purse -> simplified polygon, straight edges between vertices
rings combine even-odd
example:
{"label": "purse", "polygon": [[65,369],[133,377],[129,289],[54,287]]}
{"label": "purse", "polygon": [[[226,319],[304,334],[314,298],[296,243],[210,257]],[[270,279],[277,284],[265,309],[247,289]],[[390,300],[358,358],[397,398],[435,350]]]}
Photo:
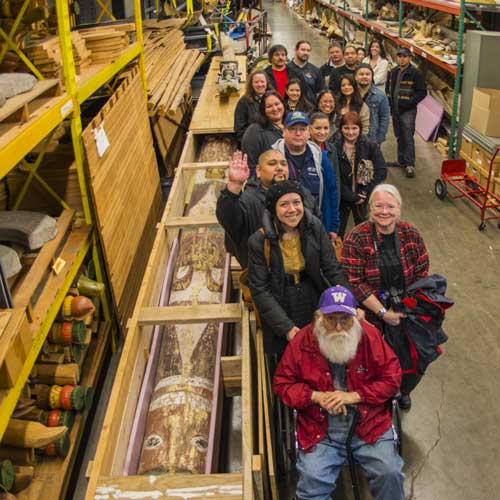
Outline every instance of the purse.
{"label": "purse", "polygon": [[356,176],[356,182],[358,185],[367,186],[373,180],[374,176],[374,166],[371,160],[364,159],[359,162],[357,171]]}

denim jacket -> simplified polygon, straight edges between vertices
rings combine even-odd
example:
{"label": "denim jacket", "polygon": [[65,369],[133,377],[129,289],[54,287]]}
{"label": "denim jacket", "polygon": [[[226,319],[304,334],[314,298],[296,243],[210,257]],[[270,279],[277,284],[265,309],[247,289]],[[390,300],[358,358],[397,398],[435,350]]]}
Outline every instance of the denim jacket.
{"label": "denim jacket", "polygon": [[387,96],[382,91],[372,84],[364,99],[369,108],[370,114],[370,120],[369,131],[367,135],[369,138],[380,144],[385,141],[389,123],[390,110]]}

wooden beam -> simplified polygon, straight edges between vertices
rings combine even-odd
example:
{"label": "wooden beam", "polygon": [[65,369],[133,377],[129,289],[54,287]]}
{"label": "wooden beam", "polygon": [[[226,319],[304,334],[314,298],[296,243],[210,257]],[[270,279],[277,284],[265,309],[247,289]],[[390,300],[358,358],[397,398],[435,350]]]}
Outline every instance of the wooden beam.
{"label": "wooden beam", "polygon": [[248,309],[244,306],[242,318],[242,419],[242,450],[243,472],[243,499],[254,499],[254,492],[252,471],[253,467],[253,451],[254,447],[253,442],[253,413],[254,407],[252,399],[252,384],[253,386],[252,376],[251,344]]}
{"label": "wooden beam", "polygon": [[157,475],[127,476],[119,477],[115,476],[99,478],[96,490],[96,498],[104,498],[103,494],[108,498],[154,498],[160,500],[192,499],[211,498],[217,499],[222,498],[229,500],[242,500],[242,473],[226,473],[224,474],[205,474],[195,475],[185,474],[169,475],[165,474]]}
{"label": "wooden beam", "polygon": [[164,227],[167,229],[177,228],[198,227],[215,226],[219,226],[219,224],[216,217],[212,215],[205,215],[207,216],[185,217],[172,217],[164,223]]}
{"label": "wooden beam", "polygon": [[212,322],[216,322],[233,323],[241,320],[241,305],[238,303],[222,304],[176,306],[154,307],[143,307],[140,312],[136,323],[141,326],[154,325],[163,325],[175,323],[188,324]]}
{"label": "wooden beam", "polygon": [[221,359],[221,365],[224,387],[226,396],[232,397],[241,395],[242,373],[242,356],[223,356]]}
{"label": "wooden beam", "polygon": [[230,166],[228,161],[214,161],[212,162],[186,163],[179,166],[184,170],[197,170],[216,169],[220,169],[222,168],[226,169]]}

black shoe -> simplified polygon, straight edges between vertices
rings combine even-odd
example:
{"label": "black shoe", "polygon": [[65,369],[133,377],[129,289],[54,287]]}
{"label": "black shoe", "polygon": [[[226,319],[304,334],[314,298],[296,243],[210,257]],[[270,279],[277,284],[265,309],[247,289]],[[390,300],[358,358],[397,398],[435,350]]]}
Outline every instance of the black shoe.
{"label": "black shoe", "polygon": [[400,162],[395,161],[396,162],[386,162],[387,167],[401,167],[404,166],[399,163]]}
{"label": "black shoe", "polygon": [[401,394],[400,398],[398,400],[398,404],[400,409],[405,410],[410,410],[411,408],[411,398],[409,394]]}
{"label": "black shoe", "polygon": [[412,166],[406,166],[405,169],[405,173],[407,178],[411,178],[415,177],[415,168]]}

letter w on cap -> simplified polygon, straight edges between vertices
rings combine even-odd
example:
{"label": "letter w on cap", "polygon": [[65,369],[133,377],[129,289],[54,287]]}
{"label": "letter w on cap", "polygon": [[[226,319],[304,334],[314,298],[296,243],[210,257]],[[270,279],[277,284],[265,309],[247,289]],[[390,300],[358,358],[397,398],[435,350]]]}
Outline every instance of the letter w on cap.
{"label": "letter w on cap", "polygon": [[346,297],[346,293],[342,292],[333,292],[332,295],[335,302],[344,302]]}

